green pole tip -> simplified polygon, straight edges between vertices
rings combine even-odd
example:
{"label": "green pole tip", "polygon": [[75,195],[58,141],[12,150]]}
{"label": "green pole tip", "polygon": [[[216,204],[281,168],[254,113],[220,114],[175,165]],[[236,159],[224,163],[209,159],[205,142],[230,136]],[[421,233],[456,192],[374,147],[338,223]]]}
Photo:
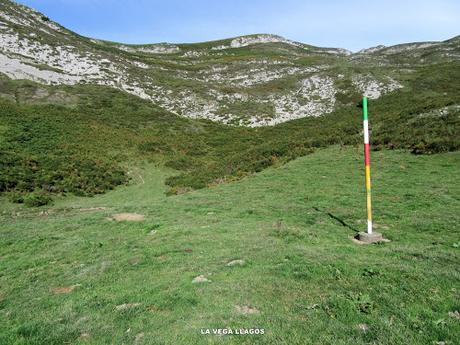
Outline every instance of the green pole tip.
{"label": "green pole tip", "polygon": [[368,115],[367,102],[367,98],[365,97],[364,96],[362,100],[363,114],[363,120],[368,120]]}

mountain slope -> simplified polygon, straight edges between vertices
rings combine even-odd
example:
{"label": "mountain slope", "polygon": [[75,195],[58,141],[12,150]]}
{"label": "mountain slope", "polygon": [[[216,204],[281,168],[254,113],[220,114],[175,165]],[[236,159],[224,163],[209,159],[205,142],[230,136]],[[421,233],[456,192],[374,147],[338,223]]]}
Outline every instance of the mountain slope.
{"label": "mountain slope", "polygon": [[[408,149],[415,153],[432,153],[458,150],[460,146],[460,62],[457,57],[459,38],[432,45],[409,44],[410,49],[395,48],[384,54],[374,50],[350,54],[341,50],[312,47],[271,35],[257,35],[205,43],[174,45],[167,44],[134,46],[88,39],[70,32],[27,8],[2,1],[0,38],[7,43],[0,45],[1,70],[7,75],[0,75],[0,193],[6,193],[12,201],[36,204],[49,202],[49,195],[71,193],[86,195],[98,194],[128,182],[137,166],[146,160],[178,170],[165,181],[170,186],[169,193],[175,194],[238,179],[271,166],[276,166],[329,145],[354,145],[362,142],[360,100],[363,92],[370,96],[371,142],[374,149],[395,148]],[[222,123],[245,124],[249,126],[229,126]],[[297,119],[273,126],[259,126]]]}
{"label": "mountain slope", "polygon": [[264,34],[196,44],[176,44],[129,45],[86,38],[78,35],[53,22],[43,15],[26,7],[2,0],[0,10],[0,71],[14,79],[28,79],[51,85],[65,84],[70,85],[88,83],[113,87],[151,101],[172,113],[191,118],[203,118],[226,123],[252,126],[271,125],[297,118],[322,115],[356,100],[358,94],[365,94],[371,98],[377,98],[384,94],[404,87],[406,78],[410,78],[414,66],[441,62],[458,61],[460,57],[459,40],[404,45],[367,50],[354,54],[340,49],[315,47],[288,40],[279,36]]}

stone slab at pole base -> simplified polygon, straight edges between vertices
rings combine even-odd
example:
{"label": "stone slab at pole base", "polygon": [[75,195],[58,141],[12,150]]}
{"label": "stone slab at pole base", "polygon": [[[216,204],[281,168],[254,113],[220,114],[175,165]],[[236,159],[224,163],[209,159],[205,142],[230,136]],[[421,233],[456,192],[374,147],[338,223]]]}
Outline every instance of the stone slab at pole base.
{"label": "stone slab at pole base", "polygon": [[364,243],[368,244],[384,241],[384,239],[381,233],[374,232],[371,234],[366,233],[368,232],[359,232],[357,236],[356,235],[356,239]]}

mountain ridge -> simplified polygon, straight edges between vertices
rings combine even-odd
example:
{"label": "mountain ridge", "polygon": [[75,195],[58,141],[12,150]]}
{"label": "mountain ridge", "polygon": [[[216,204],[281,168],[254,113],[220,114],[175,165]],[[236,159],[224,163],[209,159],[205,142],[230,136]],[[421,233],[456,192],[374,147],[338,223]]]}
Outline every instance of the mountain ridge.
{"label": "mountain ridge", "polygon": [[163,43],[132,45],[84,37],[65,28],[39,12],[7,0],[2,0],[0,11],[0,72],[13,79],[27,79],[50,85],[71,85],[88,83],[116,88],[152,102],[172,113],[183,117],[207,119],[227,124],[254,127],[273,125],[294,119],[327,114],[340,107],[353,103],[363,94],[373,100],[385,94],[404,88],[415,67],[433,63],[460,61],[460,45],[455,38],[438,42],[418,42],[385,47],[371,48],[354,53],[338,48],[317,47],[294,41],[272,34],[256,34],[206,42],[177,44]]}
{"label": "mountain ridge", "polygon": [[304,42],[292,40],[278,34],[265,32],[244,34],[242,35],[214,39],[205,41],[187,42],[172,42],[168,41],[136,43],[128,43],[120,41],[115,41],[89,36],[82,35],[63,26],[56,21],[52,20],[34,8],[16,2],[12,0],[3,0],[3,2],[9,2],[19,7],[25,8],[45,17],[47,21],[83,38],[89,39],[111,44],[115,44],[127,46],[144,46],[167,45],[188,46],[206,44],[218,43],[247,37],[268,36],[279,38],[283,40],[306,46],[323,49],[335,49],[349,52],[350,55],[355,54],[378,47],[382,47],[388,48],[402,45],[424,43],[441,43],[450,41],[460,39],[460,35],[453,36],[444,40],[403,42],[390,45],[380,45],[367,47],[357,50],[354,52],[349,49],[341,47],[323,46],[317,46]]}

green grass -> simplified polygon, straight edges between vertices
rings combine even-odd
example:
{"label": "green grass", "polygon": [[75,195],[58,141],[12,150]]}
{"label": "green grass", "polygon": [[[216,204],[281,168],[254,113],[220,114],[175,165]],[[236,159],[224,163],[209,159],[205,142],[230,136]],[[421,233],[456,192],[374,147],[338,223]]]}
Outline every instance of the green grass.
{"label": "green grass", "polygon": [[[174,172],[148,164],[130,171],[131,183],[104,194],[89,198],[70,196],[57,198],[52,207],[28,208],[1,200],[0,239],[0,344],[300,344],[414,344],[457,343],[460,323],[447,313],[459,310],[459,254],[460,187],[457,175],[460,165],[460,152],[420,156],[400,151],[383,150],[372,154],[375,228],[392,241],[381,245],[359,246],[349,239],[365,226],[365,212],[361,146],[341,148],[334,146],[276,168],[271,168],[236,182],[166,198],[164,180]],[[259,327],[266,329],[264,336],[202,336],[200,328],[248,328]],[[117,212],[135,212],[146,215],[145,222],[111,222],[105,218]],[[261,314],[240,315],[235,305],[256,307]],[[210,283],[192,284],[192,278],[202,274],[211,279]],[[226,263],[234,259],[245,259],[245,266],[226,267]],[[122,303],[141,303],[138,307],[126,310],[115,310]],[[77,285],[70,293],[56,294],[52,289]],[[107,207],[101,211],[81,212],[80,208]],[[368,332],[358,330],[358,324],[368,324]]]}

